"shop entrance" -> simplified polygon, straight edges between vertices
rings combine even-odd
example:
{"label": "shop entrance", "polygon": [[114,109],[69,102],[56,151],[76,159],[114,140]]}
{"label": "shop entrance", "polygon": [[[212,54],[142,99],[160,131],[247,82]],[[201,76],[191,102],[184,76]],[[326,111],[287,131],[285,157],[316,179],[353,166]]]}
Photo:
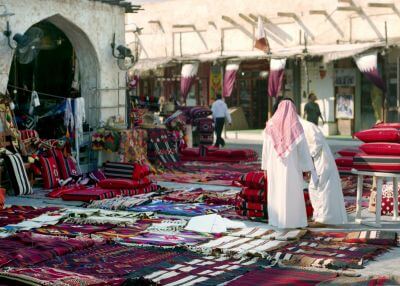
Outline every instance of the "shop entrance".
{"label": "shop entrance", "polygon": [[[9,93],[12,97],[16,107],[15,110],[16,119],[20,129],[34,129],[38,131],[41,138],[61,138],[65,133],[63,121],[62,105],[66,97],[76,97],[80,96],[79,87],[77,84],[73,89],[73,81],[79,82],[79,77],[73,73],[78,72],[77,65],[77,61],[74,50],[71,43],[65,34],[53,24],[47,21],[42,21],[29,29],[25,34],[28,38],[25,41],[36,41],[37,53],[31,54],[27,51],[21,49],[17,49],[14,56],[10,74],[8,89]],[[33,91],[37,93],[37,98],[33,95]]]}

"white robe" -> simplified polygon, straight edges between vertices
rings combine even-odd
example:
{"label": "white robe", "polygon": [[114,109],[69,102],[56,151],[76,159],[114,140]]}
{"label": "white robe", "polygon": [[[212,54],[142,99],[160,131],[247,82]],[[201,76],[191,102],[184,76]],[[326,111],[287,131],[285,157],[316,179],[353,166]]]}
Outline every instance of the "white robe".
{"label": "white robe", "polygon": [[286,158],[279,157],[274,147],[271,137],[264,132],[264,139],[262,159],[262,169],[267,171],[268,191],[268,208],[269,224],[279,228],[295,228],[307,226],[307,220],[306,209],[303,191],[303,172],[311,171],[314,167],[304,135],[298,138],[297,144]]}
{"label": "white robe", "polygon": [[303,127],[311,155],[313,159],[317,174],[319,178],[319,182],[317,186],[310,182],[309,189],[310,198],[314,211],[313,216],[315,221],[326,224],[340,224],[347,223],[347,214],[345,208],[341,182],[334,158],[324,136],[317,126],[312,123],[302,119],[300,121]]}

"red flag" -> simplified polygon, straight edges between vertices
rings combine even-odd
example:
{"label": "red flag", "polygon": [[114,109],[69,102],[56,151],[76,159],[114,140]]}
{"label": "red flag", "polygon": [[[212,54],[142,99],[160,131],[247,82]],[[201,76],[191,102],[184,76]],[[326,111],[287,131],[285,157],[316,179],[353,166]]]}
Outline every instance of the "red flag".
{"label": "red flag", "polygon": [[264,25],[262,20],[260,16],[258,18],[258,24],[256,37],[255,48],[259,49],[268,53],[270,52],[270,48],[268,40],[267,40],[264,28]]}

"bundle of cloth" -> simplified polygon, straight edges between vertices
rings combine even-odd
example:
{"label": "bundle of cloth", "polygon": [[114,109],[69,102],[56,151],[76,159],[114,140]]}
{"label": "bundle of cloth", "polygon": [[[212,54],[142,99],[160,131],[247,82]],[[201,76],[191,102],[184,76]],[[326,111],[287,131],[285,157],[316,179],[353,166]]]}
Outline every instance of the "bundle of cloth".
{"label": "bundle of cloth", "polygon": [[356,154],[353,159],[353,167],[358,170],[363,171],[381,172],[396,173],[400,173],[400,123],[384,123],[376,125],[370,129],[361,131],[354,134],[354,136],[365,143],[360,146],[361,152]]}
{"label": "bundle of cloth", "polygon": [[246,216],[250,218],[268,219],[267,200],[267,181],[263,171],[255,171],[244,174],[238,179],[238,183],[242,186],[242,191],[238,194],[235,205],[236,213],[241,216]]}
{"label": "bundle of cloth", "polygon": [[108,199],[118,196],[132,196],[156,191],[158,188],[157,184],[150,179],[151,170],[150,166],[136,163],[132,163],[106,162],[102,171],[100,170],[90,174],[90,178],[97,183],[93,186],[88,186],[77,184],[55,189],[47,195],[54,198],[56,197],[60,197],[64,200],[69,201],[79,201],[88,202],[96,200]]}
{"label": "bundle of cloth", "polygon": [[[264,172],[262,171],[255,171],[244,174],[238,178],[237,182],[242,188],[241,192],[237,196],[235,205],[236,213],[241,216],[245,216],[249,218],[268,219],[268,209],[267,205],[268,189],[268,182]],[[306,205],[306,209],[307,217],[311,218],[313,214],[313,210],[310,199],[309,194],[307,188],[304,191],[304,196]]]}
{"label": "bundle of cloth", "polygon": [[221,149],[211,146],[206,146],[202,145],[197,148],[186,148],[180,151],[182,161],[197,161],[220,162],[227,162],[231,163],[246,162],[250,162],[257,161],[258,157],[257,153],[251,149]]}

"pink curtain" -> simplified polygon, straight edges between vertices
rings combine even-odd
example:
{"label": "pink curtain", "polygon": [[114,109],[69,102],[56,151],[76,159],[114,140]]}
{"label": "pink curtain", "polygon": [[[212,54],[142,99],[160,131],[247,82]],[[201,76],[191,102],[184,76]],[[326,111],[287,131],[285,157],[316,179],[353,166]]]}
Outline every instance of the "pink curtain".
{"label": "pink curtain", "polygon": [[271,59],[270,66],[270,70],[268,82],[268,95],[272,97],[276,97],[281,89],[282,87],[284,75],[286,60],[287,59]]}
{"label": "pink curtain", "polygon": [[232,63],[226,65],[224,78],[223,89],[223,97],[229,97],[231,96],[236,78],[237,72],[239,68],[239,63]]}

